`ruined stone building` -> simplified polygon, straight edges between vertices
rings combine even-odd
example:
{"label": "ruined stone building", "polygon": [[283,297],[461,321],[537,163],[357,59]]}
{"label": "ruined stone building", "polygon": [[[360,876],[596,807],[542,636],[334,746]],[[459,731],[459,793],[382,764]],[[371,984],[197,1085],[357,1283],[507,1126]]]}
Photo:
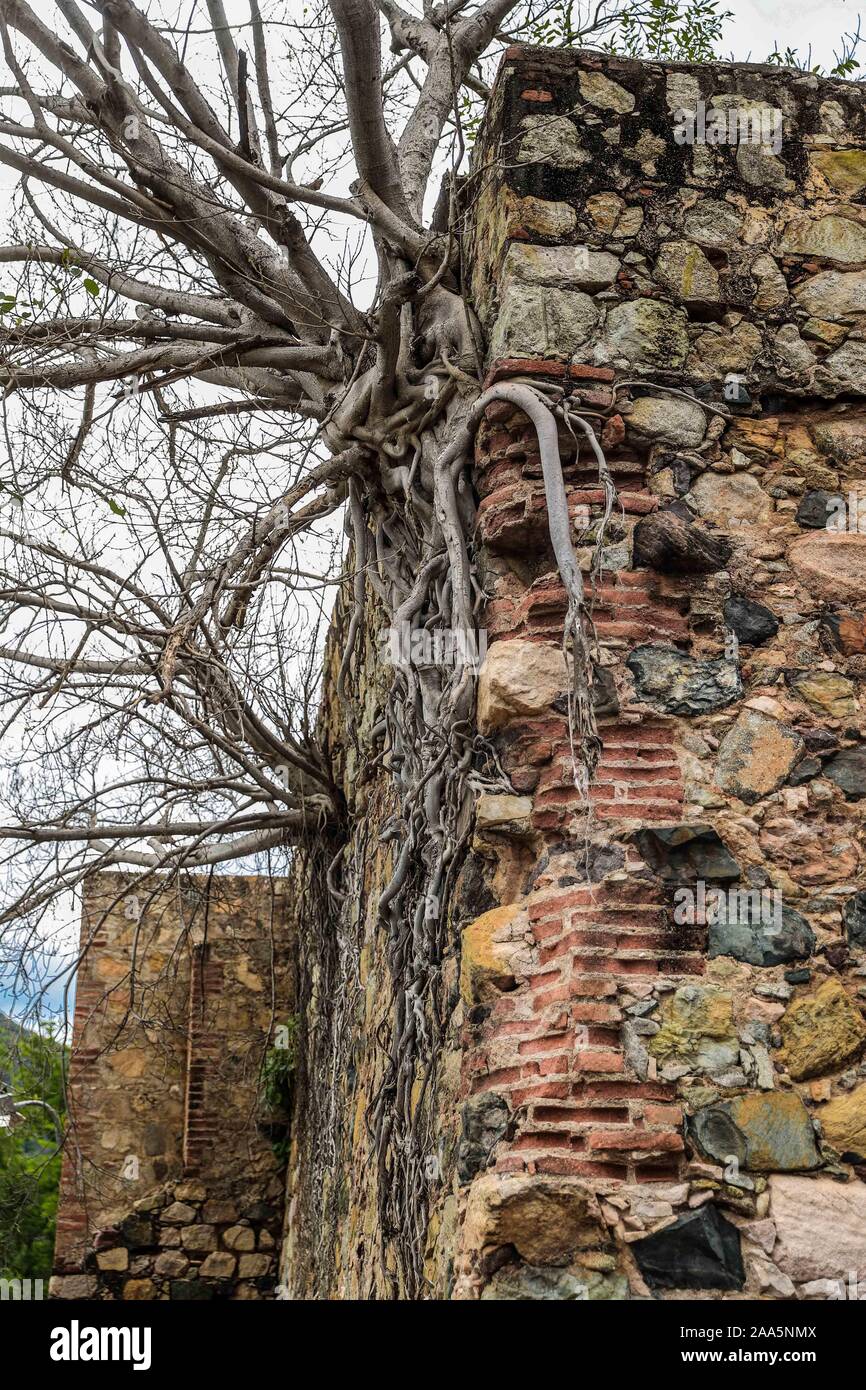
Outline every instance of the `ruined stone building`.
{"label": "ruined stone building", "polygon": [[[430,1065],[415,1075],[402,1125],[423,1140],[424,1164],[407,1171],[382,1134],[393,1121],[382,1085],[391,1006],[389,944],[377,926],[377,900],[400,845],[381,833],[394,809],[376,735],[388,672],[371,618],[350,738],[334,691],[345,614],[335,613],[321,723],[356,830],[344,846],[310,841],[285,884],[214,878],[205,933],[200,903],[178,961],[170,962],[180,905],[157,899],[133,922],[121,905],[135,885],[100,880],[98,908],[117,902],[93,939],[79,980],[72,1085],[80,1159],[67,1158],[55,1290],[113,1297],[267,1297],[324,1298],[832,1298],[866,1273],[866,703],[866,107],[857,85],[770,67],[641,62],[586,52],[516,48],[505,54],[464,189],[464,256],[486,348],[487,382],[528,380],[567,399],[597,431],[618,494],[593,595],[599,654],[595,697],[604,749],[587,811],[574,781],[566,712],[565,595],[551,551],[536,429],[512,404],[491,404],[475,441],[476,555],[487,597],[479,622],[489,643],[478,681],[478,730],[497,755],[511,790],[478,798],[448,910]],[[258,1068],[280,1022],[299,1028],[287,1170],[256,1110]],[[605,497],[594,453],[562,428],[559,441],[578,557],[586,568]],[[105,993],[148,933],[156,957],[143,952],[139,1017]],[[339,850],[355,886],[338,919],[326,897],[326,871]],[[175,991],[171,1007],[145,985],[151,969]],[[141,1156],[134,1182],[120,1176],[130,1152]]]}

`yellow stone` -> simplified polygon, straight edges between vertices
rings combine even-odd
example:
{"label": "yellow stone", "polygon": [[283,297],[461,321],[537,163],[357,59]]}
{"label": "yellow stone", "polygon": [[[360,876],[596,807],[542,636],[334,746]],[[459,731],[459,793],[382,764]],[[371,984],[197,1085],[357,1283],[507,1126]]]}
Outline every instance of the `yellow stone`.
{"label": "yellow stone", "polygon": [[858,194],[866,185],[866,150],[827,150],[812,154],[811,161],[836,191],[848,194]]}
{"label": "yellow stone", "polygon": [[515,982],[509,963],[513,948],[512,943],[502,940],[523,906],[519,903],[513,903],[490,910],[478,917],[463,930],[461,961],[461,993],[465,1002],[470,1005],[485,997],[490,997],[492,991],[512,988]]}
{"label": "yellow stone", "polygon": [[860,1051],[866,1038],[866,1026],[860,1013],[838,979],[830,979],[814,992],[799,998],[790,1005],[780,1021],[786,1066],[792,1078],[802,1080],[842,1067]]}
{"label": "yellow stone", "polygon": [[148,1301],[156,1298],[156,1288],[154,1282],[150,1279],[134,1279],[126,1281],[123,1290],[123,1299],[127,1301]]}
{"label": "yellow stone", "polygon": [[560,238],[572,235],[577,223],[577,215],[574,208],[568,203],[531,197],[515,198],[509,193],[507,201],[508,218],[507,235],[512,236],[521,232],[545,237]]}
{"label": "yellow stone", "polygon": [[797,678],[793,684],[796,691],[806,703],[820,714],[825,714],[837,719],[847,718],[855,713],[854,684],[845,677],[826,672],[813,672]]}
{"label": "yellow stone", "polygon": [[130,1048],[108,1055],[106,1061],[111,1070],[128,1079],[137,1079],[144,1076],[152,1062],[147,1051],[137,1048]]}
{"label": "yellow stone", "polygon": [[862,1084],[849,1093],[838,1096],[822,1107],[818,1113],[825,1139],[841,1154],[851,1153],[862,1159],[866,1159],[866,1084]]}

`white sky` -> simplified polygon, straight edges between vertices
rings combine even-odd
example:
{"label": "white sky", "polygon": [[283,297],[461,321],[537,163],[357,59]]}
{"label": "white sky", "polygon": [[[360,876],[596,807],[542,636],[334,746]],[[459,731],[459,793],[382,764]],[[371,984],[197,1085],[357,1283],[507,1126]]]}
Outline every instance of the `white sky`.
{"label": "white sky", "polygon": [[[814,63],[820,63],[826,68],[832,67],[834,50],[838,48],[841,33],[855,29],[860,8],[856,0],[825,0],[824,4],[811,0],[726,0],[722,0],[721,8],[733,11],[735,18],[726,25],[723,53],[732,54],[735,59],[763,62],[777,43],[782,52],[787,45],[805,52],[811,42]],[[863,4],[864,28],[866,33],[866,4]],[[859,61],[866,68],[866,51]]]}

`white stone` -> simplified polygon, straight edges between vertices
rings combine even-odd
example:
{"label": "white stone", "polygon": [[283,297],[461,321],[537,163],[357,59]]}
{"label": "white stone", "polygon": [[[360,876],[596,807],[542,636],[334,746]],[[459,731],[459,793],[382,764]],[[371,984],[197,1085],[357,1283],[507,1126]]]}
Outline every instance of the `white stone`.
{"label": "white stone", "polygon": [[627,418],[628,428],[648,437],[688,448],[696,448],[703,442],[706,426],[706,416],[704,410],[696,403],[672,397],[653,397],[645,396],[636,400]]}
{"label": "white stone", "polygon": [[533,115],[524,117],[521,123],[522,136],[519,144],[517,157],[520,162],[549,164],[564,168],[575,168],[587,163],[590,157],[587,151],[581,146],[576,125],[565,115]]}
{"label": "white stone", "polygon": [[818,273],[796,288],[795,297],[806,312],[821,319],[833,321],[842,321],[859,314],[866,314],[866,270],[843,272],[831,270]]}
{"label": "white stone", "polygon": [[561,648],[520,639],[493,642],[478,675],[478,723],[482,732],[487,733],[521,717],[538,715],[546,711],[561,692],[567,689],[568,679],[566,660]]}
{"label": "white stone", "polygon": [[768,521],[773,511],[772,499],[762,490],[758,481],[753,475],[745,473],[728,475],[706,473],[700,477],[692,487],[691,496],[700,515],[711,520],[722,529],[745,525],[762,524]]}
{"label": "white stone", "polygon": [[503,265],[501,293],[507,294],[511,282],[515,280],[528,284],[537,284],[566,289],[576,289],[594,291],[610,286],[615,280],[620,268],[620,261],[610,253],[593,250],[585,246],[538,246],[525,243],[511,243]]}
{"label": "white stone", "polygon": [[770,1178],[771,1212],[778,1231],[773,1258],[780,1269],[798,1282],[822,1279],[847,1280],[850,1271],[866,1272],[866,1186],[858,1182],[840,1183],[828,1178],[811,1179],[786,1175],[774,1175]]}
{"label": "white stone", "polygon": [[625,114],[632,111],[635,105],[635,97],[631,92],[597,72],[581,71],[578,78],[581,93],[585,100],[591,104],[602,109],[613,110],[621,114]]}
{"label": "white stone", "polygon": [[582,292],[512,281],[507,292],[492,335],[491,358],[535,356],[570,357],[587,342],[598,320],[598,309],[589,296]]}

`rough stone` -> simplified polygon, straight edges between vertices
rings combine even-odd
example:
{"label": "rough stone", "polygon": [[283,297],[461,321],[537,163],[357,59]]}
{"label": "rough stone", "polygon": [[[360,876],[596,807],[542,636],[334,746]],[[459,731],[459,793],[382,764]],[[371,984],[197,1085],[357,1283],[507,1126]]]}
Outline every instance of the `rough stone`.
{"label": "rough stone", "polygon": [[683,1215],[663,1230],[631,1244],[631,1250],[646,1281],[652,1288],[740,1290],[744,1285],[745,1276],[740,1249],[740,1236],[736,1228],[711,1203]]}
{"label": "rough stone", "polygon": [[824,271],[812,277],[796,288],[795,296],[802,308],[811,315],[824,320],[847,320],[859,314],[866,314],[866,271],[841,272],[837,271]]}
{"label": "rough stone", "polygon": [[98,1268],[102,1271],[126,1271],[129,1266],[129,1251],[125,1246],[109,1250],[98,1252],[96,1257]]}
{"label": "rough stone", "polygon": [[841,193],[855,195],[861,192],[866,186],[866,152],[862,148],[848,150],[823,150],[810,153],[810,163],[821,172],[833,189]]}
{"label": "rough stone", "polygon": [[837,719],[845,719],[855,713],[855,687],[852,681],[843,676],[828,672],[814,671],[812,672],[800,672],[790,678],[789,683],[792,689],[816,712]]}
{"label": "rough stone", "polygon": [[863,611],[842,609],[824,614],[822,620],[829,632],[836,647],[845,655],[860,655],[866,653],[866,615]]}
{"label": "rough stone", "polygon": [[170,1300],[175,1301],[208,1301],[214,1297],[214,1286],[198,1279],[190,1279],[188,1280],[173,1280],[170,1285]]}
{"label": "rough stone", "polygon": [[482,732],[489,733],[519,718],[536,716],[547,711],[561,692],[567,689],[568,681],[566,661],[560,647],[516,639],[495,642],[489,649],[479,672],[477,710],[478,724]]}
{"label": "rough stone", "polygon": [[701,660],[685,655],[674,648],[647,645],[634,648],[626,663],[633,675],[638,696],[663,711],[678,715],[695,715],[726,707],[743,694],[737,667],[724,659]]}
{"label": "rough stone", "polygon": [[528,827],[532,811],[532,801],[530,797],[504,794],[483,794],[477,799],[475,813],[475,831],[492,830],[506,831],[510,829],[515,832],[519,828]]}
{"label": "rough stone", "polygon": [[626,114],[632,111],[635,105],[635,96],[619,84],[612,81],[599,72],[581,70],[578,78],[581,95],[585,101],[598,108],[615,111],[620,114]]}
{"label": "rough stone", "polygon": [[845,1094],[840,1095],[821,1106],[818,1115],[824,1137],[842,1157],[859,1162],[866,1160],[866,1083]]}
{"label": "rough stone", "polygon": [[606,288],[613,283],[620,268],[620,261],[610,253],[594,250],[584,246],[538,246],[525,243],[514,243],[509,247],[503,267],[501,291],[503,295],[511,292],[515,280],[523,283],[572,290],[578,289],[592,292]]}
{"label": "rough stone", "polygon": [[512,989],[515,983],[514,972],[523,957],[526,965],[524,936],[525,923],[520,902],[491,909],[477,918],[463,930],[460,973],[461,991],[464,1001],[470,1004],[494,998],[498,992]]}
{"label": "rough stone", "polygon": [[615,305],[608,313],[606,324],[607,340],[613,355],[625,357],[630,363],[654,367],[677,368],[684,364],[688,351],[687,319],[684,311],[654,300],[642,298]]}
{"label": "rough stone", "polygon": [[773,1253],[774,1262],[797,1283],[825,1278],[847,1279],[849,1270],[866,1271],[866,1186],[860,1183],[843,1184],[824,1177],[809,1178],[782,1175],[770,1177],[771,1212],[778,1231]]}
{"label": "rough stone", "polygon": [[216,1232],[212,1226],[204,1225],[197,1225],[184,1228],[181,1232],[181,1243],[186,1250],[197,1252],[209,1252],[216,1248]]}
{"label": "rough stone", "polygon": [[866,746],[858,746],[853,748],[843,749],[827,761],[824,766],[824,774],[842,790],[848,800],[858,800],[866,795]]}
{"label": "rough stone", "polygon": [[802,527],[812,529],[825,529],[829,518],[836,514],[839,502],[845,500],[838,494],[830,493],[822,489],[810,490],[803,496],[796,513],[796,520]]}
{"label": "rough stone", "polygon": [[255,1249],[255,1234],[251,1227],[236,1225],[229,1228],[223,1232],[222,1240],[229,1250],[240,1252],[251,1251]]}
{"label": "rough stone", "polygon": [[866,1037],[866,1026],[859,1011],[837,978],[830,978],[813,993],[800,997],[791,1003],[780,1021],[785,1063],[790,1074],[796,1080],[807,1079],[841,1067],[860,1052]]}
{"label": "rough stone", "polygon": [[844,266],[866,261],[866,226],[850,218],[833,214],[811,219],[796,219],[785,231],[781,244],[784,252],[818,257]]}
{"label": "rough stone", "polygon": [[742,869],[713,827],[699,823],[694,825],[657,826],[636,832],[635,839],[642,856],[657,874],[666,881],[681,884],[699,879],[719,882],[740,879]]}
{"label": "rough stone", "polygon": [[746,645],[757,646],[775,636],[779,628],[779,622],[769,608],[759,602],[736,595],[725,600],[723,613],[727,626],[732,629],[740,642]]}
{"label": "rough stone", "polygon": [[661,1029],[648,1043],[649,1053],[663,1063],[712,1074],[723,1073],[737,1062],[739,1057],[739,1044],[732,1022],[732,999],[730,993],[711,987],[687,985],[679,988],[660,1010]]}
{"label": "rough stone", "polygon": [[747,1170],[760,1172],[809,1170],[818,1166],[820,1161],[810,1116],[797,1092],[772,1092],[745,1095],[701,1110],[689,1120],[688,1134],[707,1158],[725,1166],[733,1157]]}
{"label": "rough stone", "polygon": [[866,392],[866,362],[860,341],[848,339],[843,345],[824,358],[816,375],[816,379],[821,387],[834,394],[849,391],[861,394]]}
{"label": "rough stone", "polygon": [[675,241],[664,244],[655,265],[655,277],[679,299],[686,303],[716,303],[719,297],[719,277],[711,263],[696,244],[685,241]]}
{"label": "rough stone", "polygon": [[549,357],[571,357],[587,343],[598,320],[598,310],[591,297],[583,292],[514,282],[511,286],[502,310],[497,318],[491,340],[491,358],[536,356]]}
{"label": "rough stone", "polygon": [[161,1211],[160,1218],[164,1224],[185,1225],[195,1221],[197,1216],[196,1208],[180,1201],[176,1201]]}
{"label": "rough stone", "polygon": [[822,531],[798,538],[789,548],[788,561],[793,571],[816,596],[830,601],[861,600],[866,588],[866,534]]}
{"label": "rough stone", "polygon": [[814,933],[806,920],[792,908],[783,907],[778,915],[762,914],[759,890],[741,890],[732,911],[729,906],[726,918],[712,921],[709,927],[709,957],[730,956],[755,966],[768,967],[808,958],[814,953],[816,941]]}
{"label": "rough stone", "polygon": [[515,235],[518,230],[523,233],[554,238],[569,237],[577,225],[577,215],[575,209],[567,203],[528,196],[514,201],[512,212],[512,221],[509,229]]}
{"label": "rough stone", "polygon": [[804,752],[805,746],[801,737],[791,728],[756,710],[743,709],[719,746],[716,774],[716,785],[750,805],[781,787]]}
{"label": "rough stone", "polygon": [[518,149],[518,161],[531,164],[537,163],[554,165],[563,168],[577,168],[588,162],[589,155],[582,145],[575,123],[566,115],[527,115],[521,122],[522,133]]}
{"label": "rough stone", "polygon": [[479,1172],[486,1167],[495,1146],[507,1130],[512,1115],[507,1100],[501,1095],[491,1091],[481,1093],[464,1102],[461,1113],[462,1133],[458,1155],[458,1178],[461,1183],[467,1183]]}
{"label": "rough stone", "polygon": [[475,1180],[469,1190],[466,1222],[477,1249],[511,1245],[528,1264],[563,1265],[579,1251],[595,1248],[605,1241],[604,1227],[594,1194],[576,1180],[519,1174],[508,1175],[488,1173]]}
{"label": "rough stone", "polygon": [[206,1258],[200,1267],[200,1275],[205,1278],[227,1279],[234,1276],[236,1269],[236,1260],[234,1256],[226,1252],[218,1251],[213,1251]]}
{"label": "rough stone", "polygon": [[725,475],[708,472],[702,475],[693,486],[690,495],[699,514],[725,529],[735,527],[767,523],[773,512],[773,501],[762,489],[757,479],[748,473]]}
{"label": "rough stone", "polygon": [[742,213],[729,203],[708,198],[701,198],[694,206],[686,211],[683,220],[684,230],[689,238],[700,245],[716,249],[729,249],[737,244],[743,221]]}
{"label": "rough stone", "polygon": [[122,1298],[126,1301],[147,1301],[154,1300],[157,1296],[156,1284],[149,1278],[142,1279],[131,1279],[124,1282]]}
{"label": "rough stone", "polygon": [[866,890],[860,890],[845,902],[842,909],[842,916],[848,939],[853,944],[860,946],[866,946]]}
{"label": "rough stone", "polygon": [[684,448],[697,448],[703,440],[706,428],[706,419],[704,410],[695,403],[682,400],[644,396],[635,401],[627,417],[627,429],[636,431],[643,436]]}

